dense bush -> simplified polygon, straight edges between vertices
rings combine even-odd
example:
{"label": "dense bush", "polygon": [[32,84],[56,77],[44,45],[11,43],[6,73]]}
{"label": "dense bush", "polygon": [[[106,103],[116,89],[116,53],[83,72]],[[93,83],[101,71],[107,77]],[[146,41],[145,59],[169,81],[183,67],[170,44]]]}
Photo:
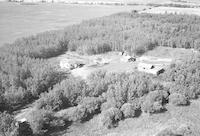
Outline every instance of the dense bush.
{"label": "dense bush", "polygon": [[46,32],[38,34],[34,36],[31,36],[24,38],[19,39],[14,42],[15,43],[4,45],[7,47],[0,49],[3,51],[1,52],[6,52],[17,55],[21,56],[25,56],[33,58],[48,58],[56,56],[61,54],[68,50],[68,40],[63,37],[63,32],[61,31],[48,31],[50,32]]}
{"label": "dense bush", "polygon": [[98,113],[100,113],[100,107],[102,102],[103,102],[102,98],[88,97],[87,97],[83,99],[78,106],[71,107],[64,110],[59,111],[56,115],[58,117],[63,119],[67,121],[84,121],[90,118],[94,115]]}
{"label": "dense bush", "polygon": [[156,136],[176,136],[178,135],[174,132],[172,132],[174,131],[168,128],[166,129],[165,129],[158,133]]}
{"label": "dense bush", "polygon": [[107,75],[106,77],[106,72],[104,71],[98,71],[96,72],[95,72],[90,75],[89,74],[88,81],[88,88],[87,95],[91,96],[95,96],[96,97],[107,91],[108,87],[111,83],[111,81],[106,79]]}
{"label": "dense bush", "polygon": [[57,113],[56,112],[56,117],[61,118],[66,121],[74,121],[72,122],[80,121],[84,118],[85,112],[86,109],[82,106],[81,105],[77,105],[79,106],[70,107],[66,109],[62,110]]}
{"label": "dense bush", "polygon": [[52,91],[49,93],[45,93],[41,94],[41,95],[40,99],[36,101],[36,108],[39,109],[45,109],[54,111],[62,109],[65,106],[63,105],[67,106],[68,102],[67,104],[67,100],[64,96],[62,91],[60,90],[56,91]]}
{"label": "dense bush", "polygon": [[169,103],[170,103],[177,106],[186,105],[188,104],[188,100],[184,95],[176,93],[172,93],[174,94],[170,94],[169,99]]}
{"label": "dense bush", "polygon": [[121,108],[121,106],[125,103],[130,102],[137,98],[139,98],[143,96],[154,89],[157,85],[154,85],[150,76],[136,73],[131,73],[133,74],[119,74],[116,79],[115,75],[111,75],[110,77],[114,79],[109,86],[107,91],[105,95],[106,97],[106,101],[107,101],[104,105],[103,103],[102,109],[106,109],[110,107],[114,107]]}
{"label": "dense bush", "polygon": [[90,42],[86,42],[85,45],[81,46],[77,49],[80,54],[86,54],[90,55],[97,54],[105,53],[111,51],[112,51],[112,49],[109,44],[105,43],[100,42],[102,41],[93,41],[95,42],[88,41]]}
{"label": "dense bush", "polygon": [[165,15],[157,14],[149,14],[127,13],[120,13],[111,16],[85,21],[80,24],[67,27],[63,30],[46,32],[20,39],[11,44],[6,45],[6,48],[3,47],[1,48],[2,52],[6,52],[22,56],[27,56],[33,58],[48,58],[59,55],[68,50],[72,51],[76,51],[85,54],[93,54],[104,53],[110,51],[122,50],[126,50],[132,53],[141,54],[148,50],[150,50],[157,46],[166,46],[176,48],[176,47],[183,48],[192,48],[199,49],[199,37],[200,29],[199,25],[200,23],[200,19],[198,16],[163,14]]}
{"label": "dense bush", "polygon": [[173,67],[168,69],[163,75],[163,79],[169,81],[173,83],[170,86],[170,93],[179,93],[190,99],[192,98],[196,98],[199,93],[200,95],[200,81],[199,77],[200,67],[200,56],[198,55],[194,55],[194,56],[187,58],[186,59],[184,62],[175,64]]}
{"label": "dense bush", "polygon": [[6,103],[6,107],[3,108],[6,110],[13,110],[28,103],[29,103],[38,98],[41,93],[48,91],[48,89],[52,88],[54,84],[62,80],[63,76],[62,72],[58,72],[55,68],[55,67],[47,63],[49,62],[44,60],[38,59],[32,59],[24,57],[21,57],[9,55],[0,55],[0,86],[1,94],[0,92],[1,99],[1,103]]}
{"label": "dense bush", "polygon": [[167,93],[161,90],[155,90],[157,91],[150,92],[146,97],[143,103],[142,102],[142,107],[141,107],[143,112],[150,113],[155,113],[160,112],[164,109],[163,105],[168,95]]}
{"label": "dense bush", "polygon": [[5,112],[1,113],[0,111],[0,135],[3,136],[17,136],[17,126],[14,124],[16,123],[13,116]]}
{"label": "dense bush", "polygon": [[54,86],[54,88],[47,93],[42,94],[39,100],[37,100],[36,105],[37,108],[42,109],[42,108],[46,109],[50,109],[54,111],[55,111],[72,106],[73,106],[77,105],[80,100],[85,96],[86,85],[85,81],[77,79],[72,77],[73,78],[66,79],[59,83]]}
{"label": "dense bush", "polygon": [[121,120],[122,119],[122,115],[121,111],[117,108],[111,108],[107,110],[106,110],[101,113],[100,120],[101,125],[107,128],[111,128],[115,126],[117,122]]}
{"label": "dense bush", "polygon": [[18,124],[18,128],[17,132],[18,130],[18,135],[16,136],[33,136],[33,132],[31,128],[29,123],[27,122],[19,122]]}
{"label": "dense bush", "polygon": [[27,118],[28,122],[29,122],[34,134],[37,134],[42,135],[46,133],[50,128],[51,121],[53,120],[53,117],[51,112],[44,110],[34,110],[36,111],[32,111]]}
{"label": "dense bush", "polygon": [[99,98],[95,97],[86,97],[78,104],[81,105],[86,109],[86,112],[87,116],[86,114],[87,118],[89,116],[93,116],[95,114],[100,112],[100,109],[101,105],[104,101],[105,100],[100,97]]}
{"label": "dense bush", "polygon": [[122,111],[124,117],[126,118],[130,118],[135,116],[136,109],[135,108],[132,104],[128,103],[124,103],[126,104],[123,104],[120,110]]}
{"label": "dense bush", "polygon": [[188,125],[182,124],[181,123],[179,127],[174,127],[176,126],[172,127],[171,127],[164,129],[157,134],[156,136],[194,136],[195,135],[190,128],[190,126]]}

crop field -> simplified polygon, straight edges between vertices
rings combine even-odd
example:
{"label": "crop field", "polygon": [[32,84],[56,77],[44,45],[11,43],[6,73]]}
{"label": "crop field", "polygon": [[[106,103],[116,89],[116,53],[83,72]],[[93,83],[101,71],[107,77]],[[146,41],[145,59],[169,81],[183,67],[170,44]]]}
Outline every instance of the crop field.
{"label": "crop field", "polygon": [[83,5],[73,5],[57,3],[52,4],[52,3],[47,4],[49,3],[41,4],[43,3],[32,5],[21,5],[18,3],[7,3],[1,2],[0,5],[0,46],[5,43],[10,43],[14,41],[15,39],[28,36],[31,35],[41,32],[49,30],[59,29],[63,29],[65,26],[74,24],[79,23],[84,20],[87,20],[93,18],[100,17],[124,11],[130,11],[134,9],[137,10],[142,9],[146,6],[113,6]]}

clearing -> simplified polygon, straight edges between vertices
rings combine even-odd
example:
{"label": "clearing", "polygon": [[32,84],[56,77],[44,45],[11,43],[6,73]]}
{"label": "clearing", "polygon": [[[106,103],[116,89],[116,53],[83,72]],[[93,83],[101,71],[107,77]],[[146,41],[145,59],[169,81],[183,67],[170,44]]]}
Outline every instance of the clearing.
{"label": "clearing", "polygon": [[[64,54],[54,58],[49,59],[49,61],[58,67],[59,69],[70,72],[76,77],[80,77],[84,79],[86,79],[92,72],[100,70],[106,71],[112,73],[129,72],[133,72],[137,70],[138,68],[138,64],[148,63],[149,64],[157,66],[157,65],[161,66],[165,68],[173,62],[174,63],[178,63],[184,60],[183,59],[183,58],[187,58],[193,55],[198,52],[192,49],[175,48],[165,47],[161,47],[159,46],[152,50],[147,52],[141,56],[140,57],[136,57],[136,61],[128,61],[128,59],[132,56],[126,55],[128,56],[120,55],[120,52],[109,52],[104,54],[94,55],[80,55],[74,52],[67,52]],[[70,70],[66,67],[60,68],[61,63],[65,64],[73,63],[80,63],[84,64],[84,66],[76,68]]]}

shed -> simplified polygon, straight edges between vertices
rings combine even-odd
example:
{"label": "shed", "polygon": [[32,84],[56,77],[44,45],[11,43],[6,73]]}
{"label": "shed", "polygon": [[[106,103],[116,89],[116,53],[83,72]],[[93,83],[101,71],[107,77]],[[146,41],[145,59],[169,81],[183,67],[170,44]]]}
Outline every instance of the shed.
{"label": "shed", "polygon": [[138,71],[149,73],[156,75],[158,75],[164,72],[165,71],[163,67],[164,66],[160,66],[147,63],[139,63],[138,66]]}

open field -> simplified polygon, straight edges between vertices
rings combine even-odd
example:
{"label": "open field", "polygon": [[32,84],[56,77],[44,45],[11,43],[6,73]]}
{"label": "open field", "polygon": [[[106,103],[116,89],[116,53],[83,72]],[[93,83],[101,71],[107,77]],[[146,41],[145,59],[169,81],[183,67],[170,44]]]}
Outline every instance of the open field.
{"label": "open field", "polygon": [[199,17],[200,13],[200,8],[185,8],[169,7],[154,7],[154,8],[139,12],[141,13],[145,13],[160,14],[164,14],[166,13],[171,14],[169,13],[176,14],[180,14],[185,15],[183,14],[192,15],[198,15]]}
{"label": "open field", "polygon": [[130,11],[134,9],[139,10],[137,9],[142,9],[145,7],[143,6],[113,6],[83,5],[69,5],[56,3],[52,4],[41,4],[43,3],[36,5],[21,5],[18,3],[7,3],[1,2],[0,5],[0,46],[4,43],[10,43],[14,41],[15,39],[31,35],[48,30],[63,29],[65,26],[74,24],[79,23],[84,20],[85,20],[98,17],[106,16],[115,13],[125,11]]}

